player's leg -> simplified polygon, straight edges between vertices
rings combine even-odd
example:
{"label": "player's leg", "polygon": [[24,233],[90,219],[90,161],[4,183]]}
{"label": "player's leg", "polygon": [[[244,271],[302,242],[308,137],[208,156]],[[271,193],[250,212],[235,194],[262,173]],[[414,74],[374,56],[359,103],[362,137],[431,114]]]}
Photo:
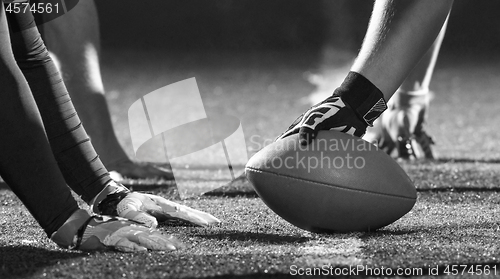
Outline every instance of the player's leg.
{"label": "player's leg", "polygon": [[447,23],[446,21],[434,43],[410,74],[408,76],[389,102],[389,109],[374,123],[374,127],[368,129],[364,139],[373,142],[378,142],[379,146],[388,153],[392,153],[393,149],[397,151],[397,157],[404,158],[423,158],[432,159],[434,156],[431,148],[432,140],[427,134],[424,129],[424,124],[427,119],[428,108],[431,97],[429,86],[443,38],[445,34]]}
{"label": "player's leg", "polygon": [[361,49],[351,69],[367,78],[383,92],[385,99],[389,100],[436,39],[451,9],[453,0],[434,1],[430,0],[414,0],[408,1],[386,0],[376,0],[371,20]]}
{"label": "player's leg", "polygon": [[[174,238],[153,229],[141,226],[136,222],[104,216],[92,216],[86,211],[78,208],[77,204],[65,182],[74,186],[75,191],[87,201],[108,189],[109,175],[95,153],[73,107],[63,82],[39,34],[30,11],[5,14],[4,5],[0,5],[0,75],[2,83],[0,110],[0,155],[0,174],[11,187],[53,241],[62,247],[86,250],[96,250],[113,248],[126,252],[154,250],[174,250],[183,246]],[[193,213],[204,221],[219,221],[210,215],[188,208],[180,209],[173,204],[169,213]],[[129,209],[139,214],[139,209],[150,210],[146,203],[136,200],[134,204],[138,207]],[[144,198],[157,210],[163,211],[153,200],[162,198],[151,195]],[[134,199],[141,198],[141,193],[135,193]]]}
{"label": "player's leg", "polygon": [[104,94],[104,89],[100,71],[99,59],[100,55],[100,46],[98,18],[94,0],[81,1],[70,11],[63,16],[42,25],[44,39],[51,53],[58,63],[74,104],[92,140],[93,145],[100,155],[102,161],[108,169],[115,171],[124,176],[133,177],[163,177],[169,179],[173,178],[171,171],[157,168],[148,164],[131,161],[121,146],[114,132],[109,111]]}
{"label": "player's leg", "polygon": [[296,133],[300,134],[301,143],[306,144],[312,140],[319,130],[333,129],[358,136],[362,135],[368,126],[387,108],[384,99],[388,101],[435,40],[450,11],[453,1],[415,0],[400,1],[394,0],[376,0],[371,20],[361,49],[349,73],[341,86],[335,90],[334,95],[313,107],[298,118],[280,138]]}

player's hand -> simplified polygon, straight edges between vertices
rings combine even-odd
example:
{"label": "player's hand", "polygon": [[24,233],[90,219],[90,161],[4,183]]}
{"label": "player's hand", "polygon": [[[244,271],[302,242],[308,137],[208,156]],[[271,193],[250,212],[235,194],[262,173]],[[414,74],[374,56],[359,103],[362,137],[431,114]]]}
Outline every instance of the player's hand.
{"label": "player's hand", "polygon": [[142,223],[147,226],[152,227],[156,227],[159,222],[174,220],[179,220],[201,226],[205,226],[220,223],[220,220],[210,214],[173,202],[159,196],[135,192],[131,192],[122,199],[118,204],[116,209],[118,216],[130,219]]}
{"label": "player's hand", "polygon": [[116,250],[124,252],[144,252],[150,250],[163,250],[167,251],[179,249],[185,246],[174,237],[166,235],[155,229],[145,227],[133,221],[122,218],[96,215],[91,217],[85,210],[78,210],[51,237],[52,240],[62,247],[85,251],[108,250]]}
{"label": "player's hand", "polygon": [[312,107],[297,118],[283,134],[276,139],[279,140],[294,134],[299,133],[299,140],[302,145],[307,145],[315,138],[320,130],[335,130],[360,137],[365,133],[367,125],[364,121],[360,120],[354,111],[350,107],[345,104],[339,96],[333,95],[316,105]]}
{"label": "player's hand", "polygon": [[112,181],[91,201],[91,209],[94,213],[98,214],[123,217],[140,223],[146,226],[154,228],[161,222],[171,220],[178,220],[202,226],[207,226],[213,224],[220,223],[220,220],[210,214],[173,202],[159,196],[136,192],[132,192],[122,185]]}

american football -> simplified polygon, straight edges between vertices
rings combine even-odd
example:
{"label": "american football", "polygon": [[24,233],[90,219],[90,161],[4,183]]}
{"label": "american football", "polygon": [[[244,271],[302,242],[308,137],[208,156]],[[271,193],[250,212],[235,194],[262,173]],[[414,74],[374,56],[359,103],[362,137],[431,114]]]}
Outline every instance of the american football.
{"label": "american football", "polygon": [[297,227],[314,232],[333,232],[372,231],[392,223],[411,210],[416,201],[416,191],[412,182],[405,172],[393,159],[373,145],[361,139],[335,131],[321,131],[313,142],[306,147],[300,145],[296,134],[268,145],[252,157],[246,165],[246,175],[263,201],[277,214]]}

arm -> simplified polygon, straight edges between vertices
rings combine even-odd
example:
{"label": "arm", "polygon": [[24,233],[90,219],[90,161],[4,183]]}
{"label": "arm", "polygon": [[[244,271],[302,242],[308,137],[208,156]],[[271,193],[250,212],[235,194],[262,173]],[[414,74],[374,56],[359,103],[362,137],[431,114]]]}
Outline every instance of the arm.
{"label": "arm", "polygon": [[382,91],[386,100],[390,98],[427,51],[436,39],[451,9],[453,0],[407,0],[403,1],[391,0],[379,0],[375,2],[372,16],[363,44],[351,70],[364,76]]}
{"label": "arm", "polygon": [[366,128],[373,125],[373,121],[381,115],[387,108],[386,102],[394,93],[435,40],[449,13],[453,0],[436,1],[432,0],[410,0],[406,1],[388,0],[378,0],[375,4],[369,26],[362,47],[354,64],[341,86],[334,91],[333,95],[322,102],[314,106],[298,118],[278,139],[298,133],[301,144],[305,145],[311,142],[320,130],[336,130],[360,137],[366,132]]}

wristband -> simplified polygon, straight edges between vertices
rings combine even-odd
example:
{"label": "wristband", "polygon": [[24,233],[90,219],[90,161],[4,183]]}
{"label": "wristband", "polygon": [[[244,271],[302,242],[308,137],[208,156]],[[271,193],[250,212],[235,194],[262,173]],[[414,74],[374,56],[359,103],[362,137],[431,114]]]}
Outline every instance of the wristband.
{"label": "wristband", "polygon": [[348,105],[355,111],[359,118],[363,120],[369,127],[373,126],[373,122],[387,109],[387,104],[381,91],[376,86],[363,76],[361,74],[350,71],[340,87],[335,90],[334,95],[340,96],[344,102]]}
{"label": "wristband", "polygon": [[110,196],[112,196],[119,193],[122,194],[127,194],[131,191],[124,186],[114,181],[111,181],[96,197],[92,199],[90,203],[91,211],[98,214],[105,214],[101,211],[101,207],[100,204]]}

